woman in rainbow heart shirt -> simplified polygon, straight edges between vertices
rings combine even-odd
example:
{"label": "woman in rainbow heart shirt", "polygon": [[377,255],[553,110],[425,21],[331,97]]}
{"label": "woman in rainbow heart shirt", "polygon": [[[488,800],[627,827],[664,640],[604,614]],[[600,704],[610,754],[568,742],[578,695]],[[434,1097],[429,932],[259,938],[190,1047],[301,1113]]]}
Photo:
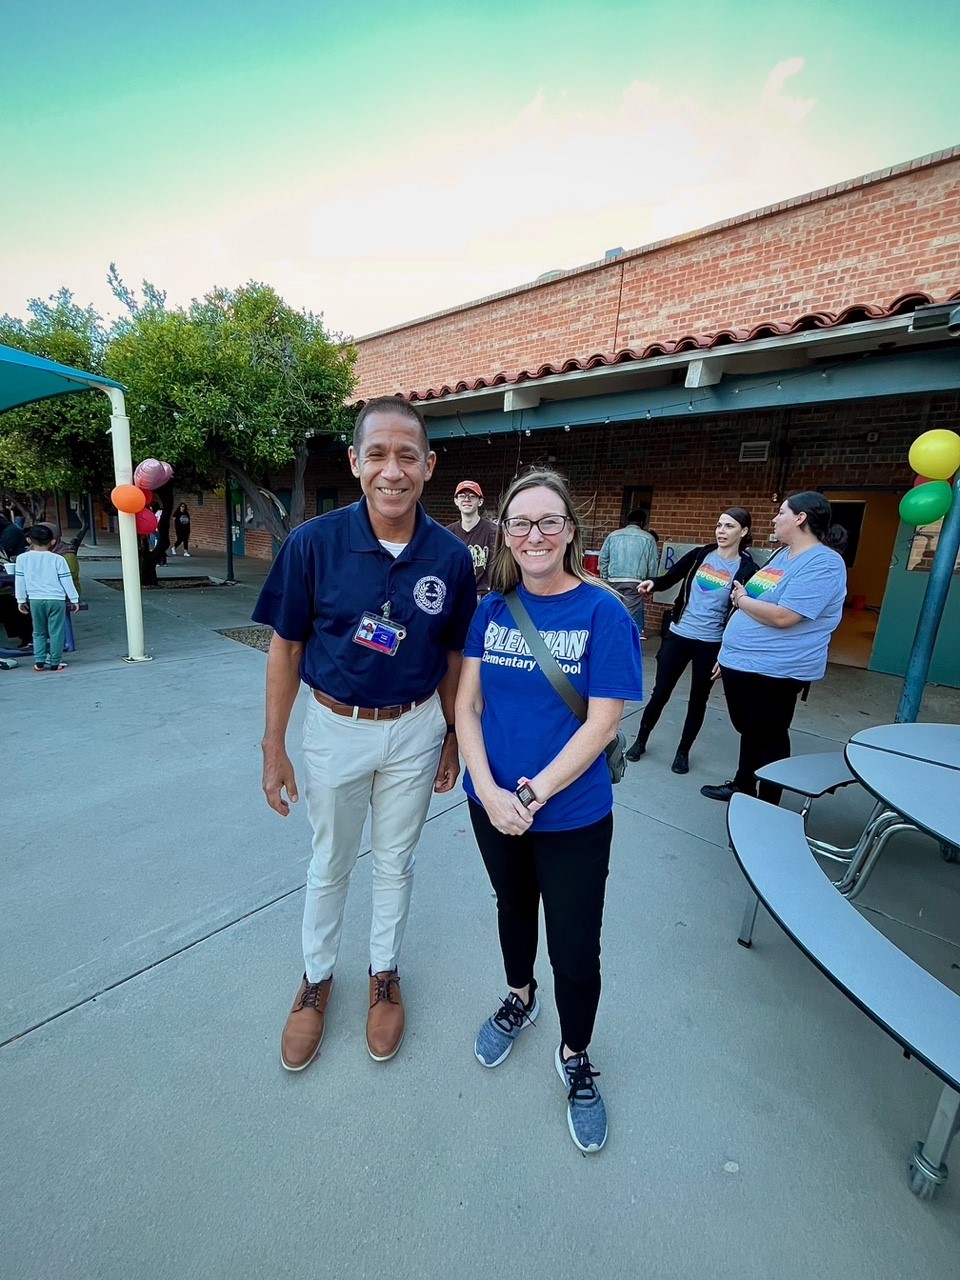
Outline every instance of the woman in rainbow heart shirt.
{"label": "woman in rainbow heart shirt", "polygon": [[[790,755],[789,729],[801,689],[824,676],[830,639],[840,621],[847,587],[845,562],[826,542],[831,523],[831,506],[820,493],[804,492],[784,500],[773,522],[774,535],[782,547],[746,585],[735,584],[730,597],[736,611],[724,632],[718,663],[731,720],[741,739],[737,776],[721,785],[701,787],[704,797],[726,801],[737,791],[757,795],[756,769]],[[761,781],[759,798],[778,804],[782,789]]]}
{"label": "woman in rainbow heart shirt", "polygon": [[691,667],[691,684],[686,716],[671,770],[681,775],[689,772],[689,752],[703,724],[724,627],[730,615],[732,586],[749,580],[758,567],[748,550],[752,517],[743,507],[731,507],[722,512],[716,524],[716,542],[696,548],[679,559],[664,575],[641,582],[636,590],[648,598],[654,591],[666,590],[682,580],[683,585],[674,604],[672,622],[656,656],[657,672],[654,690],[641,718],[637,739],[627,753],[628,760],[637,761],[645,754],[647,742],[688,663]]}

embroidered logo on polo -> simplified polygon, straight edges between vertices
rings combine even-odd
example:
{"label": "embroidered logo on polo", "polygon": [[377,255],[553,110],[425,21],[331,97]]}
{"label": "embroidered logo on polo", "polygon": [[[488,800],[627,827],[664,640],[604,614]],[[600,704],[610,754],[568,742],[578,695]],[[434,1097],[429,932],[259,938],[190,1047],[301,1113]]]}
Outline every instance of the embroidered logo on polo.
{"label": "embroidered logo on polo", "polygon": [[747,594],[754,599],[759,598],[779,585],[784,575],[785,570],[774,568],[763,568],[750,578],[745,587]]}
{"label": "embroidered logo on polo", "polygon": [[704,564],[697,570],[695,581],[698,587],[705,591],[714,591],[729,587],[732,579],[732,571],[721,570]]}
{"label": "embroidered logo on polo", "polygon": [[[503,626],[491,621],[485,631],[483,662],[503,666],[532,670],[537,666],[519,629]],[[545,644],[565,674],[578,674],[589,637],[589,630],[540,631]]]}
{"label": "embroidered logo on polo", "polygon": [[415,604],[424,612],[433,615],[439,614],[443,606],[446,595],[446,584],[436,576],[428,575],[418,580],[413,589],[413,596]]}

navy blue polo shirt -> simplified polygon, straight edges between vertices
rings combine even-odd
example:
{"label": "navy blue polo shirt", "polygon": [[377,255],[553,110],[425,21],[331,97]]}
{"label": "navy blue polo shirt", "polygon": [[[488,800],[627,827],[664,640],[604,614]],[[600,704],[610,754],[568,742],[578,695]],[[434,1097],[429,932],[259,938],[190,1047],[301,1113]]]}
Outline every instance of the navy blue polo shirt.
{"label": "navy blue polo shirt", "polygon": [[[310,520],[291,531],[270,570],[252,616],[255,621],[270,625],[282,639],[305,644],[299,675],[305,683],[346,704],[379,707],[422,699],[433,693],[447,670],[446,651],[462,651],[476,603],[475,575],[469,551],[459,539],[429,517],[418,503],[414,536],[396,559],[381,546],[370,524],[365,497],[357,503]],[[405,628],[407,633],[392,657],[355,641],[363,614],[380,615],[389,602],[389,621]]]}

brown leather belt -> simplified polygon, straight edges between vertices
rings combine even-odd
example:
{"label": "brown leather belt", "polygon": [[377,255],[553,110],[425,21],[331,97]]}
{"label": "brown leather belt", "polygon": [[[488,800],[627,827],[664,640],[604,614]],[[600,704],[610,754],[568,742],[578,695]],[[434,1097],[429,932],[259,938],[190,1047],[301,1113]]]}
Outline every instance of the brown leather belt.
{"label": "brown leather belt", "polygon": [[428,701],[433,695],[403,704],[378,708],[355,707],[336,701],[321,691],[313,688],[313,696],[319,703],[338,715],[354,719],[380,721],[392,721]]}

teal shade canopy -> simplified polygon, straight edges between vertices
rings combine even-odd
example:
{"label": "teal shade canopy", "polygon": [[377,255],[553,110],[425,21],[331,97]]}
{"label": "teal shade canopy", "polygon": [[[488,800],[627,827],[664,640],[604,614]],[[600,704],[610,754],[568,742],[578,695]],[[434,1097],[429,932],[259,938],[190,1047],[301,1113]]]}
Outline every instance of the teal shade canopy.
{"label": "teal shade canopy", "polygon": [[125,390],[121,383],[48,360],[5,345],[0,345],[0,412],[54,396],[81,392],[100,387],[112,387]]}

